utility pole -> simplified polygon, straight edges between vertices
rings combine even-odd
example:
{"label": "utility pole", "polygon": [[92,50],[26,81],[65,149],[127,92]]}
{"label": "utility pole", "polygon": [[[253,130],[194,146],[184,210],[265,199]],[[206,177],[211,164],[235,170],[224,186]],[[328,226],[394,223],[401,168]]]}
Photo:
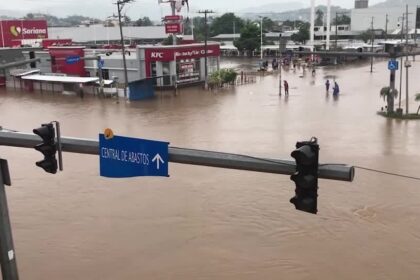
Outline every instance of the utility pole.
{"label": "utility pole", "polygon": [[198,13],[206,15],[205,16],[205,89],[209,88],[208,87],[208,67],[207,63],[208,49],[207,43],[208,37],[208,32],[207,15],[210,14],[215,13],[211,10],[207,10],[207,9],[203,11],[199,11]]}
{"label": "utility pole", "polygon": [[[122,23],[121,16],[122,8],[123,10],[125,4],[133,2],[135,0],[118,0],[115,4],[117,5],[118,13],[119,24],[120,34],[120,39],[122,50],[123,61],[124,75],[124,98],[127,98],[127,94],[128,78],[126,61],[125,52],[125,48],[124,41]],[[117,92],[117,96],[118,98],[118,94]]]}
{"label": "utility pole", "polygon": [[387,39],[388,25],[388,14],[386,14],[385,29],[385,42]]}
{"label": "utility pole", "polygon": [[263,48],[262,50],[263,42],[263,18],[262,16],[258,16],[260,17],[260,58],[262,62],[263,58]]}
{"label": "utility pole", "polygon": [[408,76],[408,69],[410,66],[408,59],[408,34],[409,30],[408,25],[408,14],[409,16],[408,9],[408,5],[406,5],[406,50],[405,50],[407,54],[406,57],[405,65],[406,69],[406,113],[408,116],[409,110],[409,101]]}
{"label": "utility pole", "polygon": [[[374,17],[372,17],[371,20],[371,52],[373,52],[374,40],[374,28],[373,24],[374,20]],[[373,71],[373,57],[371,57],[371,64],[370,73],[374,72]]]}
{"label": "utility pole", "polygon": [[[400,74],[400,78],[399,83],[400,81],[399,88],[399,109],[401,108],[402,88],[403,69],[403,56],[401,56],[400,59],[400,70],[399,68]],[[399,17],[398,20],[401,20],[401,43],[403,39],[404,22],[405,14],[403,14],[402,17]]]}
{"label": "utility pole", "polygon": [[[170,1],[171,6],[172,16],[175,16],[176,14],[176,12],[175,1]],[[175,46],[177,45],[177,38],[175,33],[173,33],[172,36],[172,45]]]}

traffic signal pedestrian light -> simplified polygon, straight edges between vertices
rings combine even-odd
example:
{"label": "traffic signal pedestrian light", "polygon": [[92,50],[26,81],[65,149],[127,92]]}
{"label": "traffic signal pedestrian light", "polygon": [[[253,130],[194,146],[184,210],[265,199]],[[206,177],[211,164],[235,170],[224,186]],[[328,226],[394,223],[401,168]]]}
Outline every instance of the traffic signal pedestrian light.
{"label": "traffic signal pedestrian light", "polygon": [[33,133],[37,135],[42,138],[43,143],[39,144],[34,147],[37,151],[41,152],[44,156],[44,159],[36,162],[36,166],[43,168],[46,172],[54,174],[57,172],[57,162],[56,157],[57,147],[55,141],[55,131],[54,127],[52,123],[42,124],[42,126],[33,130]]}
{"label": "traffic signal pedestrian light", "polygon": [[319,154],[319,146],[317,143],[317,139],[313,137],[310,141],[297,142],[295,150],[290,154],[296,161],[296,172],[291,176],[291,180],[295,182],[296,186],[295,192],[295,196],[289,201],[294,204],[297,210],[299,210],[315,214],[317,213],[318,168]]}

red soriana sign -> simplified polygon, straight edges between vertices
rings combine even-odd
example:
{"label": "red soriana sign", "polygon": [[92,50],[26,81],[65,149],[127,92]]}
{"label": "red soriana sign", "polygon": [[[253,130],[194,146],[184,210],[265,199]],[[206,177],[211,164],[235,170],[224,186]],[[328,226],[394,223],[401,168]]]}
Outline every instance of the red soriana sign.
{"label": "red soriana sign", "polygon": [[[161,61],[166,62],[173,61],[176,57],[176,60],[196,58],[200,58],[205,56],[205,49],[204,45],[196,46],[187,46],[180,47],[174,48],[155,48],[145,49],[145,53],[146,61],[152,62],[155,61]],[[207,56],[220,56],[220,44],[209,44],[207,47]]]}
{"label": "red soriana sign", "polygon": [[165,23],[165,33],[168,34],[175,34],[182,33],[182,24],[180,23]]}
{"label": "red soriana sign", "polygon": [[5,47],[9,47],[15,45],[25,39],[41,39],[48,38],[48,34],[47,21],[45,20],[2,20],[0,23],[0,46]]}

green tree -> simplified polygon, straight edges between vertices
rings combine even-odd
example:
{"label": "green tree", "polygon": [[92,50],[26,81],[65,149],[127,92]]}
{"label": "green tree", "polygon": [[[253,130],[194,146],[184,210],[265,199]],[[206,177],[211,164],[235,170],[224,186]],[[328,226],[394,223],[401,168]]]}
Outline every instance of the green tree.
{"label": "green tree", "polygon": [[309,23],[303,23],[299,28],[299,29],[298,33],[294,34],[291,36],[291,40],[304,44],[309,39],[310,33],[309,31],[310,27]]}
{"label": "green tree", "polygon": [[260,48],[260,40],[261,36],[260,29],[254,22],[248,21],[248,23],[247,21],[242,29],[241,28],[240,38],[234,41],[235,48],[236,47],[237,47],[239,51],[248,51],[249,56],[251,56],[253,51]]}
{"label": "green tree", "polygon": [[316,13],[315,26],[322,26],[323,24],[323,18],[324,14],[322,10],[318,9],[317,8]]}
{"label": "green tree", "polygon": [[358,35],[357,37],[365,43],[367,43],[370,39],[371,41],[372,36],[372,32],[371,30],[367,30],[363,32]]}
{"label": "green tree", "polygon": [[[205,37],[205,21],[204,17],[194,17],[196,18],[188,19],[184,19],[184,34],[192,34],[192,25],[194,29],[193,33],[194,35],[194,40],[199,42],[200,41],[204,41]],[[191,24],[191,20],[192,22],[194,24]],[[209,36],[210,38],[210,33]]]}
{"label": "green tree", "polygon": [[125,15],[122,17],[122,24],[126,26],[130,24],[131,22],[131,18],[129,16]]}
{"label": "green tree", "polygon": [[235,32],[239,32],[244,25],[244,21],[240,18],[235,16],[234,13],[226,13],[222,15],[222,16],[214,18],[214,19],[211,24],[209,29],[210,31],[210,36],[215,36],[221,34],[233,34],[234,32],[234,25],[235,27]]}
{"label": "green tree", "polygon": [[263,20],[263,30],[267,32],[268,32],[272,31],[275,25],[274,21],[273,21],[269,18],[268,17],[264,17]]}
{"label": "green tree", "polygon": [[134,26],[153,26],[153,24],[149,17],[142,17],[144,18],[140,18],[134,22]]}
{"label": "green tree", "polygon": [[383,87],[380,91],[380,96],[384,98],[384,101],[386,98],[387,104],[387,112],[388,114],[393,112],[394,110],[394,97],[395,99],[398,95],[398,90],[395,89],[391,90],[391,88],[387,86],[388,87]]}
{"label": "green tree", "polygon": [[283,22],[282,25],[285,26],[291,27],[292,29],[297,28],[305,23],[305,22],[298,20],[293,21],[291,20],[287,20]]}
{"label": "green tree", "polygon": [[343,25],[350,24],[351,22],[351,18],[348,16],[344,14],[340,14],[336,17],[334,17],[333,21],[333,25]]}

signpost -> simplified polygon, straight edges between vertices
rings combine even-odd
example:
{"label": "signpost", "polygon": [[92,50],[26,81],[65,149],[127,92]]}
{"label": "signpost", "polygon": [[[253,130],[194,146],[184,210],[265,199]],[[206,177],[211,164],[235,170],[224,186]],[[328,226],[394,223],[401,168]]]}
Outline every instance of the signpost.
{"label": "signpost", "polygon": [[113,134],[104,133],[99,135],[100,172],[102,177],[119,178],[142,176],[161,176],[168,177],[169,147],[168,149],[169,143],[167,142],[156,141],[141,139],[119,136],[113,136]]}
{"label": "signpost", "polygon": [[80,56],[67,56],[66,59],[66,64],[74,64],[80,61],[81,57],[80,59]]}
{"label": "signpost", "polygon": [[399,64],[397,60],[389,60],[388,63],[388,70],[398,70],[399,66]]}

